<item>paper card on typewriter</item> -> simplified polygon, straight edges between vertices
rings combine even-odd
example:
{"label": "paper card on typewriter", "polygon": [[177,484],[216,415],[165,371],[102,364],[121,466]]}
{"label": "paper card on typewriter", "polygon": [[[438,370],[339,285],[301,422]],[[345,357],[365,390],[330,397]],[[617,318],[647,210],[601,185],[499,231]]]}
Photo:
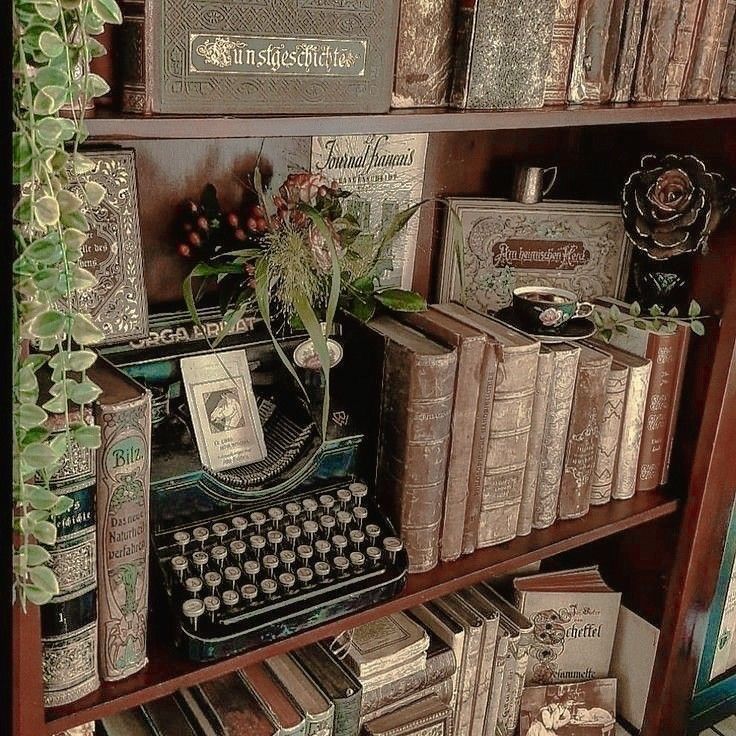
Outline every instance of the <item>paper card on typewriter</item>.
{"label": "paper card on typewriter", "polygon": [[215,471],[225,470],[263,460],[267,456],[263,431],[253,390],[245,350],[237,350],[182,358],[181,363],[182,375],[201,461],[206,468]]}

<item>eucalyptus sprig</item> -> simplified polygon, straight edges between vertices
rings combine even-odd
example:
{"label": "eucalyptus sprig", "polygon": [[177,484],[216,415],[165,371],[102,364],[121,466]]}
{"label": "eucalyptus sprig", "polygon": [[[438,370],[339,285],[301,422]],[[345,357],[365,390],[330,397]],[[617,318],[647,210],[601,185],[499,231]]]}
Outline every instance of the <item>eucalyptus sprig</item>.
{"label": "eucalyptus sprig", "polygon": [[675,306],[665,313],[663,309],[655,304],[645,312],[637,301],[632,302],[627,313],[623,312],[616,304],[607,309],[594,311],[592,317],[598,334],[602,340],[609,343],[615,333],[627,334],[630,327],[658,332],[674,332],[678,324],[687,324],[694,334],[701,336],[705,334],[705,327],[702,321],[701,308],[697,301],[691,300],[687,316],[680,316],[678,310]]}
{"label": "eucalyptus sprig", "polygon": [[[101,203],[106,193],[103,186],[84,178],[96,165],[77,148],[88,137],[83,114],[89,100],[108,92],[107,82],[90,71],[90,60],[107,52],[96,38],[108,23],[121,23],[121,12],[115,0],[13,0],[13,183],[17,187],[14,211],[13,388],[13,467],[14,597],[40,605],[46,603],[60,590],[44,545],[54,545],[57,531],[52,518],[71,509],[72,501],[51,491],[51,480],[71,443],[92,450],[100,445],[100,431],[85,421],[85,406],[99,396],[100,390],[86,375],[96,356],[88,347],[104,337],[88,316],[77,309],[79,291],[94,287],[97,278],[79,264],[89,227],[85,212]],[[42,397],[37,373],[43,368],[50,376],[49,394]],[[50,432],[51,415],[61,415],[64,432]],[[72,413],[82,419],[72,422]]]}

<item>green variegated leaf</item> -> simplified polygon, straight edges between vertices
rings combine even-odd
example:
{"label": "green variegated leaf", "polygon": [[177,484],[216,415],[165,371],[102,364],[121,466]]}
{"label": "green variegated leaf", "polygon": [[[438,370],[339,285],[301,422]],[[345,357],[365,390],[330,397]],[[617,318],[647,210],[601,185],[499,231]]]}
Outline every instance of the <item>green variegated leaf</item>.
{"label": "green variegated leaf", "polygon": [[115,0],[91,0],[91,6],[94,12],[103,23],[120,24],[122,23],[122,14]]}
{"label": "green variegated leaf", "polygon": [[32,603],[38,606],[44,605],[50,601],[53,596],[50,592],[36,586],[26,584],[22,586],[24,596]]}
{"label": "green variegated leaf", "polygon": [[53,508],[58,501],[58,496],[46,488],[39,486],[33,486],[33,490],[28,495],[28,502],[36,509],[47,511]]}
{"label": "green variegated leaf", "polygon": [[40,224],[48,226],[53,226],[59,221],[60,213],[59,204],[55,198],[50,196],[42,196],[33,202],[33,215]]}
{"label": "green variegated leaf", "polygon": [[73,435],[76,442],[82,447],[90,449],[95,449],[101,446],[101,429],[99,426],[81,425],[74,430]]}
{"label": "green variegated leaf", "polygon": [[72,329],[72,337],[78,344],[84,346],[97,343],[104,339],[104,333],[92,323],[90,319],[86,315],[80,314],[75,314]]}
{"label": "green variegated leaf", "polygon": [[83,204],[82,199],[70,191],[65,189],[63,189],[56,194],[56,199],[62,214],[66,214],[80,210]]}
{"label": "green variegated leaf", "polygon": [[58,499],[57,504],[50,510],[50,514],[52,517],[61,515],[65,513],[71,509],[74,504],[73,499],[67,496],[60,496]]}
{"label": "green variegated leaf", "polygon": [[36,337],[41,338],[59,337],[64,333],[67,323],[67,319],[66,315],[56,310],[48,310],[43,312],[33,319],[29,327],[31,334]]}
{"label": "green variegated leaf", "polygon": [[81,372],[86,370],[92,366],[95,363],[97,356],[93,351],[87,350],[77,350],[68,354],[68,359],[67,364],[70,370]]}
{"label": "green variegated leaf", "polygon": [[19,406],[17,422],[20,428],[25,429],[29,429],[33,427],[39,426],[44,424],[47,418],[47,414],[44,410],[33,403],[24,403]]}
{"label": "green variegated leaf", "polygon": [[48,567],[42,565],[40,566],[31,568],[30,572],[30,576],[33,584],[40,589],[44,590],[52,595],[57,595],[59,592],[58,582],[55,575]]}
{"label": "green variegated leaf", "polygon": [[69,398],[74,402],[80,405],[91,403],[98,398],[102,391],[95,383],[88,379],[87,379],[75,384],[70,388],[69,394]]}
{"label": "green variegated leaf", "polygon": [[47,563],[50,559],[50,555],[48,551],[39,545],[33,544],[24,544],[19,547],[18,554],[23,557],[26,566],[33,567]]}
{"label": "green variegated leaf", "polygon": [[92,207],[97,207],[103,200],[106,195],[106,191],[105,187],[94,181],[87,181],[84,186],[84,190],[88,203]]}
{"label": "green variegated leaf", "polygon": [[25,447],[21,453],[21,459],[30,469],[37,470],[51,464],[56,461],[57,457],[47,442],[35,442]]}

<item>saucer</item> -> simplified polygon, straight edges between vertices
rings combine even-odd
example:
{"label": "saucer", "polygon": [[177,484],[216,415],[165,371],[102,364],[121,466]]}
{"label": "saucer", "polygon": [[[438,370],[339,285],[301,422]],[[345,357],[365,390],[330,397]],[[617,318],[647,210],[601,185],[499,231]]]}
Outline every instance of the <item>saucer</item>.
{"label": "saucer", "polygon": [[589,338],[595,335],[597,329],[594,323],[586,318],[573,318],[569,320],[554,334],[530,331],[519,325],[518,318],[511,305],[496,312],[494,316],[501,321],[522,332],[528,336],[538,340],[543,343],[556,343],[581,340]]}

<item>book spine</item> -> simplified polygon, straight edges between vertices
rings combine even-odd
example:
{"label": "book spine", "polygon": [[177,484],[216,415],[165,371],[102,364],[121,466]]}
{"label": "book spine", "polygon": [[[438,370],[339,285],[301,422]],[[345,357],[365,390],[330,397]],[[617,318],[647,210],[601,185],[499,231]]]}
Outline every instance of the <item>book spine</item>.
{"label": "book spine", "polygon": [[614,471],[619,444],[629,370],[622,366],[614,366],[609,373],[606,388],[606,394],[599,440],[593,474],[590,504],[595,505],[602,505],[608,503],[611,499]]}
{"label": "book spine", "polygon": [[720,96],[724,99],[736,100],[736,24],[734,24],[732,30],[727,55],[725,61],[724,69],[720,92]]}
{"label": "book spine", "polygon": [[600,97],[601,103],[611,102],[613,98],[618,59],[624,28],[624,15],[627,5],[627,0],[613,0],[610,19],[609,30],[605,45],[601,78],[601,88]]}
{"label": "book spine", "polygon": [[508,641],[508,647],[503,670],[504,674],[501,689],[500,707],[496,729],[497,736],[511,736],[514,732],[510,724],[514,721],[513,713],[515,701],[516,672],[518,664],[516,653],[518,649],[519,634],[510,634]]}
{"label": "book spine", "polygon": [[518,639],[510,643],[509,650],[514,660],[513,672],[509,687],[509,709],[505,723],[508,736],[515,734],[519,721],[522,696],[525,684],[530,653],[533,641],[533,630],[520,630]]}
{"label": "book spine", "polygon": [[580,352],[576,350],[555,353],[555,363],[550,394],[549,408],[545,424],[540,461],[538,486],[534,505],[533,528],[538,529],[549,527],[556,520],[560,485],[562,476],[565,450]]}
{"label": "book spine", "polygon": [[475,687],[478,671],[479,658],[481,654],[481,638],[482,630],[481,626],[469,626],[466,630],[466,644],[463,654],[463,666],[460,673],[458,694],[459,706],[455,732],[455,736],[470,736],[473,718]]}
{"label": "book spine", "polygon": [[334,722],[332,736],[358,736],[360,725],[362,690],[359,689],[344,697],[333,700],[334,706]]}
{"label": "book spine", "polygon": [[493,672],[491,686],[491,691],[489,696],[488,705],[484,727],[484,736],[495,736],[497,732],[497,723],[498,723],[505,672],[505,667],[508,654],[509,637],[507,633],[499,630],[494,655]]}
{"label": "book spine", "polygon": [[554,369],[554,355],[552,351],[540,352],[539,358],[532,419],[530,433],[526,467],[524,473],[524,477],[519,515],[516,532],[518,536],[525,536],[531,533],[535,499],[539,478],[539,469],[545,425],[548,411],[552,374]]}
{"label": "book spine", "polygon": [[146,21],[146,0],[123,0],[120,4],[123,20],[119,35],[121,70],[121,101],[122,111],[126,113],[150,114],[152,110],[150,69],[147,57],[148,51],[146,40],[146,34],[151,32]]}
{"label": "book spine", "polygon": [[[449,705],[452,693],[452,684],[450,679],[446,679],[442,681],[410,694],[398,700],[390,702],[379,709],[369,714],[360,722],[364,726],[389,713],[391,713],[431,696],[436,696],[444,705]],[[440,736],[454,736],[457,732],[450,731],[446,732],[443,730],[439,732]],[[372,733],[369,729],[365,728],[360,732],[364,734]],[[431,731],[427,736],[433,735],[435,731]]]}
{"label": "book spine", "polygon": [[497,373],[497,355],[494,345],[486,342],[482,371],[472,450],[468,492],[462,538],[462,554],[470,554],[477,548],[480,511],[484,484],[486,461],[490,436],[491,418]]}
{"label": "book spine", "polygon": [[99,613],[99,647],[101,676],[108,681],[119,680],[141,670],[146,664],[146,638],[148,611],[149,497],[150,483],[151,393],[146,391],[135,399],[115,404],[98,404],[96,408],[96,422],[101,427],[102,443],[97,455],[97,498]]}
{"label": "book spine", "polygon": [[527,348],[522,351],[504,349],[498,365],[481,507],[479,518],[478,548],[502,543],[515,537],[520,507],[534,400],[539,349],[539,344],[535,342],[533,350]]}
{"label": "book spine", "polygon": [[466,107],[468,96],[475,30],[477,7],[477,0],[459,0],[457,11],[456,28],[454,46],[454,66],[449,100],[451,107],[462,109]]}
{"label": "book spine", "polygon": [[377,477],[378,488],[398,525],[409,559],[409,572],[424,572],[436,566],[439,555],[439,534],[442,513],[450,436],[456,361],[455,352],[437,356],[417,356],[390,340],[386,348]]}
{"label": "book spine", "polygon": [[667,101],[678,101],[682,95],[686,71],[693,49],[695,38],[695,31],[700,7],[704,0],[681,0],[670,62],[665,71],[665,78],[663,99]]}
{"label": "book spine", "polygon": [[392,106],[396,108],[427,107],[436,107],[445,105],[447,101],[453,56],[452,48],[455,17],[455,0],[401,0]]}
{"label": "book spine", "polygon": [[644,0],[628,0],[624,16],[620,46],[612,96],[612,102],[629,102],[631,98],[642,30]]}
{"label": "book spine", "polygon": [[729,0],[727,5],[721,30],[720,40],[716,54],[708,92],[706,99],[712,102],[717,102],[720,96],[720,90],[725,70],[725,66],[736,13],[736,0]]}
{"label": "book spine", "polygon": [[606,386],[611,364],[610,355],[606,361],[593,360],[580,366],[576,383],[569,430],[558,504],[558,515],[560,519],[580,518],[589,512],[593,475],[599,441],[603,415],[603,409],[606,398]]}
{"label": "book spine", "polygon": [[485,621],[480,654],[478,662],[478,666],[471,731],[472,736],[483,736],[485,720],[489,705],[489,700],[491,693],[492,678],[494,674],[495,653],[499,622],[497,615],[496,617]]}
{"label": "book spine", "polygon": [[578,7],[578,0],[558,0],[552,30],[552,41],[550,51],[549,64],[545,81],[544,104],[549,105],[565,104],[567,100],[567,89],[575,38],[575,30]]}
{"label": "book spine", "polygon": [[671,58],[677,23],[680,3],[672,0],[648,0],[642,34],[633,92],[633,99],[638,102],[662,101],[663,97],[666,71]]}

